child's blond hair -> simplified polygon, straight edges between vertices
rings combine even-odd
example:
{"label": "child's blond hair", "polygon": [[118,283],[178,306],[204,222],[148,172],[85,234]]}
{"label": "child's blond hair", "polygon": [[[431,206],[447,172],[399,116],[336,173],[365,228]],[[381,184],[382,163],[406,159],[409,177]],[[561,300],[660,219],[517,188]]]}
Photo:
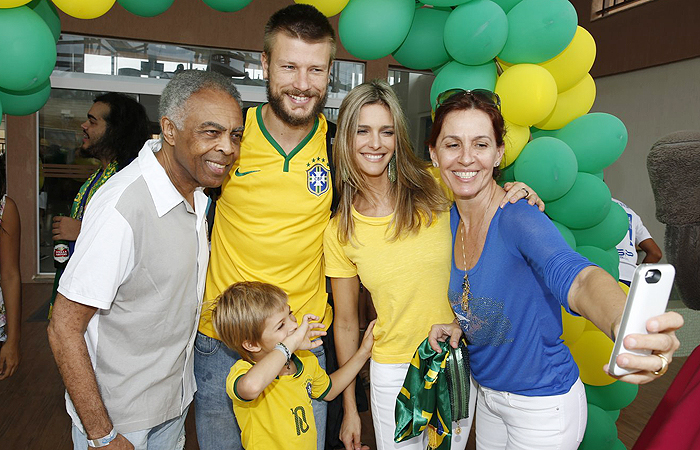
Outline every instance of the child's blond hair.
{"label": "child's blond hair", "polygon": [[242,358],[249,362],[253,362],[252,353],[243,347],[243,342],[247,341],[254,344],[260,342],[264,329],[266,319],[287,306],[288,298],[284,291],[276,286],[261,282],[245,281],[232,284],[217,298],[217,303],[212,312],[212,320],[214,328],[222,342],[240,354]]}

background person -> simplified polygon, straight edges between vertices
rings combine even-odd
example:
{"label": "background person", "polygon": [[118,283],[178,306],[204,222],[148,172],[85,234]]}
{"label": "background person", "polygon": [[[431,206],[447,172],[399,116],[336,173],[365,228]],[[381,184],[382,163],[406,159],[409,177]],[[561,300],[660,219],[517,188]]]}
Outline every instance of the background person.
{"label": "background person", "polygon": [[321,339],[310,340],[326,334],[317,317],[310,314],[303,317],[302,323],[298,324],[284,292],[276,286],[258,282],[240,282],[234,284],[222,293],[213,314],[214,325],[227,346],[236,349],[243,359],[238,360],[231,369],[226,382],[226,391],[233,403],[233,407],[242,430],[242,444],[248,450],[282,448],[310,449],[317,445],[316,426],[311,408],[311,398],[327,402],[338,396],[357,374],[370,356],[373,342],[372,330],[374,323],[368,326],[361,347],[343,367],[329,375],[319,366],[317,358],[309,350],[322,344]]}
{"label": "background person", "polygon": [[73,423],[72,433],[75,450],[86,450],[90,440],[117,449],[182,449],[184,445],[184,421],[196,387],[193,371],[193,347],[200,310],[209,253],[207,239],[205,213],[207,199],[201,188],[219,186],[238,155],[243,126],[239,95],[231,79],[213,72],[184,71],[174,77],[164,89],[159,104],[162,139],[147,141],[136,160],[110,179],[95,196],[87,212],[76,246],[76,251],[61,279],[53,316],[48,329],[49,341],[67,391],[66,404]]}
{"label": "background person", "polygon": [[21,329],[21,279],[19,266],[21,227],[19,214],[15,201],[6,195],[6,185],[4,155],[0,159],[0,380],[10,377],[16,371],[21,359],[20,343]]}
{"label": "background person", "polygon": [[[372,416],[378,449],[424,449],[428,443],[426,433],[399,444],[394,443],[396,398],[402,386],[413,354],[435,321],[451,321],[454,317],[447,299],[451,247],[448,210],[449,202],[424,162],[416,157],[411,146],[405,117],[396,95],[386,81],[376,80],[355,87],[341,103],[338,131],[333,152],[338,175],[336,185],[340,203],[324,235],[324,250],[327,276],[331,277],[335,311],[334,331],[339,364],[343,364],[355,354],[359,345],[358,301],[360,280],[370,293],[377,312],[377,323],[374,330],[375,340],[370,367],[370,391]],[[353,385],[344,392],[345,413],[341,437],[347,450],[359,448],[361,427],[355,401]],[[465,448],[472,418],[460,421],[459,425],[464,433],[453,438],[452,448]],[[515,201],[527,195],[522,183],[517,183],[508,196],[503,192],[502,202]],[[470,405],[473,418],[474,401]]]}
{"label": "background person", "polygon": [[629,286],[630,286],[637,264],[638,259],[637,246],[646,253],[642,263],[656,263],[660,261],[662,257],[662,252],[642,222],[641,218],[630,208],[619,200],[613,198],[612,201],[621,206],[627,214],[629,224],[627,233],[616,247],[619,257],[619,280]]}
{"label": "background person", "polygon": [[[521,202],[499,208],[503,191],[493,179],[504,152],[504,124],[495,94],[482,91],[457,91],[445,98],[441,95],[429,141],[431,158],[439,167],[444,182],[454,194],[455,204],[451,212],[451,227],[453,231],[453,261],[450,279],[449,295],[457,320],[449,324],[435,325],[431,331],[433,349],[440,351],[436,341],[450,338],[453,348],[463,331],[468,343],[472,376],[479,385],[476,416],[477,448],[490,450],[512,448],[577,449],[585,431],[587,408],[584,388],[578,376],[578,369],[568,349],[560,338],[562,331],[560,305],[569,311],[584,316],[613,338],[619,327],[626,296],[612,277],[572,250],[546,216]],[[650,381],[680,345],[673,331],[682,326],[683,318],[673,311],[649,320],[647,327],[651,335],[634,335],[625,339],[626,348],[649,349],[656,353],[649,356],[621,355],[616,362],[623,367],[642,371],[619,378],[624,381],[641,383]]]}
{"label": "background person", "polygon": [[[132,98],[122,94],[113,92],[97,96],[87,115],[87,120],[81,124],[83,135],[83,142],[80,151],[82,155],[100,160],[100,166],[85,182],[79,190],[73,202],[69,216],[54,216],[52,228],[53,241],[64,240],[69,241],[69,256],[73,253],[76,240],[80,232],[83,216],[89,202],[101,186],[113,175],[134,160],[150,135],[149,130],[149,121],[144,107]],[[50,304],[52,308],[55,301],[59,281],[64,269],[57,267]]]}

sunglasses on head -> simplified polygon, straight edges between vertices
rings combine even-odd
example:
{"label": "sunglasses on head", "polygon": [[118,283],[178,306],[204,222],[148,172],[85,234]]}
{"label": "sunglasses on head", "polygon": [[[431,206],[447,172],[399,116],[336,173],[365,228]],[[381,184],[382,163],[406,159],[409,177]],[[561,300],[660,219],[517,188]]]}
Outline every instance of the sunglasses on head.
{"label": "sunglasses on head", "polygon": [[500,104],[501,104],[499,96],[494,92],[484,89],[479,89],[467,90],[459,88],[452,88],[441,93],[437,96],[436,105],[436,109],[445,104],[457,100],[463,96],[469,96],[482,103],[494,106],[500,110]]}

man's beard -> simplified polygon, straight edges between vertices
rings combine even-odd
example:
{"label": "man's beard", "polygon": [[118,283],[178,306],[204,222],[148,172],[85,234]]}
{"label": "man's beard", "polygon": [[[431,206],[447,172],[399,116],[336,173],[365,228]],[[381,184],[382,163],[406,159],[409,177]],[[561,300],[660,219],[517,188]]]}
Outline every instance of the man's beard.
{"label": "man's beard", "polygon": [[279,119],[291,126],[298,126],[305,125],[311,122],[318,114],[322,113],[326,103],[328,95],[328,90],[326,89],[322,98],[316,97],[318,99],[313,109],[308,115],[300,117],[292,115],[285,109],[284,100],[284,96],[288,94],[299,96],[308,96],[313,99],[314,98],[310,91],[303,91],[295,90],[277,95],[271,92],[269,81],[266,81],[266,88],[268,102],[272,110]]}
{"label": "man's beard", "polygon": [[111,152],[107,146],[107,141],[105,138],[106,135],[103,135],[100,139],[93,144],[86,148],[81,148],[79,153],[83,157],[90,158],[94,158],[100,160],[106,159],[111,156]]}

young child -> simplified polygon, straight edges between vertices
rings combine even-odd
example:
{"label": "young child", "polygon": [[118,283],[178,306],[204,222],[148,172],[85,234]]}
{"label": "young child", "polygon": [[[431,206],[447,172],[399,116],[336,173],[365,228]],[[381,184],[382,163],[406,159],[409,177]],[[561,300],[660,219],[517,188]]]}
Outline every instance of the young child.
{"label": "young child", "polygon": [[226,381],[227,392],[233,403],[234,412],[240,428],[243,447],[247,450],[287,448],[292,449],[316,449],[316,429],[310,398],[330,401],[342,392],[356,376],[370,356],[374,340],[372,333],[374,322],[369,324],[357,353],[342,367],[329,376],[319,365],[317,357],[307,350],[321,346],[321,339],[316,337],[325,335],[324,325],[316,322],[319,318],[310,314],[305,315],[299,325],[289,306],[285,292],[273,285],[257,282],[240,282],[232,285],[221,294],[212,315],[213,324],[222,341],[243,357],[233,365]]}

